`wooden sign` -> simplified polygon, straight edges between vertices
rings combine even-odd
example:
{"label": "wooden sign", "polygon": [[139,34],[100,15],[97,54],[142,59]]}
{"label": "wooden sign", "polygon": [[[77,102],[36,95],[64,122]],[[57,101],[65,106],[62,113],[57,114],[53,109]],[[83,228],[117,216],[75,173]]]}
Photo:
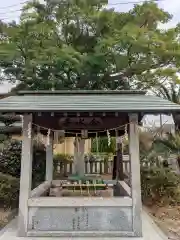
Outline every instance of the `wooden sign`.
{"label": "wooden sign", "polygon": [[[76,117],[72,116],[62,117],[56,116],[52,117],[47,115],[46,117],[42,115],[43,116],[34,116],[34,120],[33,122],[38,125],[43,127],[53,129],[60,130],[62,129],[66,131],[79,130],[87,130],[89,131],[94,130],[92,131],[101,130],[105,130],[118,127],[118,126],[123,125],[126,123],[126,119],[122,117],[117,117],[107,116],[103,117],[95,116],[80,117],[82,116]],[[123,130],[125,128],[123,128],[119,130]]]}
{"label": "wooden sign", "polygon": [[73,128],[83,128],[83,130],[86,126],[87,130],[90,126],[95,126],[102,125],[103,123],[102,119],[100,118],[88,117],[84,118],[80,117],[74,117],[72,118],[69,117],[65,118],[61,118],[59,121],[59,125],[62,129],[66,126],[67,127],[73,125]]}

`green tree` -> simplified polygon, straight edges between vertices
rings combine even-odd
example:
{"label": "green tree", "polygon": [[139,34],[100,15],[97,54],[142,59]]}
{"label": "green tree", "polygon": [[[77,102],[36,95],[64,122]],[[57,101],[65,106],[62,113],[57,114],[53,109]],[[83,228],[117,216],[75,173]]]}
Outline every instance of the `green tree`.
{"label": "green tree", "polygon": [[[176,82],[171,81],[170,83],[157,85],[155,88],[154,93],[158,96],[168,100],[174,103],[179,104],[180,104],[180,85],[175,83]],[[175,125],[175,129],[178,130],[180,129],[180,114],[176,112],[175,112],[172,114]]]}
{"label": "green tree", "polygon": [[168,134],[168,137],[166,138],[157,138],[154,143],[154,145],[159,146],[159,147],[162,151],[163,152],[167,151],[168,152],[176,155],[180,155],[180,134],[178,133],[174,134]]}
{"label": "green tree", "polygon": [[117,12],[113,9],[107,9],[106,6],[107,1],[97,0],[74,0],[54,1],[46,0],[44,4],[37,1],[31,2],[24,6],[19,23],[14,22],[7,24],[1,21],[0,28],[1,37],[0,44],[0,65],[3,72],[2,80],[7,79],[12,82],[19,81],[18,88],[23,89],[77,89],[145,89],[165,80],[173,78],[177,81],[176,73],[179,66],[180,46],[178,41],[179,31],[179,25],[175,28],[167,30],[162,30],[158,28],[158,23],[167,23],[171,18],[170,14],[158,8],[157,4],[153,2],[146,2],[141,5],[135,5],[133,9],[126,13]]}
{"label": "green tree", "polygon": [[4,142],[5,144],[11,137],[12,133],[21,133],[21,123],[20,125],[21,120],[20,116],[14,116],[9,114],[5,114],[5,115],[0,114],[0,149],[4,146]]}

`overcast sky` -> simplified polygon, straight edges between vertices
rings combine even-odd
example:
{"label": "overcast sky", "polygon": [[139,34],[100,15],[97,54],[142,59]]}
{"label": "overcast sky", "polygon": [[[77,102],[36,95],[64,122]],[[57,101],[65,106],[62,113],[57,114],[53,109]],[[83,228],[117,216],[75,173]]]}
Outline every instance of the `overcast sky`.
{"label": "overcast sky", "polygon": [[[20,10],[22,7],[25,0],[0,0],[0,19],[7,21],[18,20],[20,14]],[[172,21],[165,26],[163,26],[167,28],[175,26],[179,21],[180,23],[180,0],[159,0],[158,2],[159,6],[173,15],[173,17]],[[127,11],[134,7],[132,2],[141,2],[144,0],[109,0],[109,7],[113,7],[122,12]],[[9,91],[11,89],[11,85],[7,83],[6,84],[0,85],[0,91],[1,93]],[[156,117],[157,121],[158,122],[159,117]],[[167,118],[163,120],[163,122],[167,120]],[[172,122],[169,118],[168,122]]]}

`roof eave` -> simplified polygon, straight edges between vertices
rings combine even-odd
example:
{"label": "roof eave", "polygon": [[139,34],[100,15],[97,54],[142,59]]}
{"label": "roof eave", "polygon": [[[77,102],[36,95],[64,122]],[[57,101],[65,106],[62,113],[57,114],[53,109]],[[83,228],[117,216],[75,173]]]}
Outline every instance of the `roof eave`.
{"label": "roof eave", "polygon": [[86,112],[103,113],[105,112],[110,113],[116,112],[123,113],[135,113],[152,114],[167,114],[176,113],[180,113],[180,108],[174,109],[165,109],[161,108],[163,109],[153,109],[149,110],[145,109],[124,109],[126,110],[119,109],[121,110],[116,109],[112,110],[112,109],[95,110],[91,109],[87,110],[72,109],[74,110],[64,109],[60,110],[54,109],[17,109],[18,110],[12,109],[0,110],[1,113],[14,113],[18,114],[29,113],[35,113],[42,112],[40,113],[47,112],[45,113],[49,112],[49,113],[53,112],[57,112],[61,113],[65,112],[70,113],[77,113],[75,112],[81,113],[83,112],[88,113]]}
{"label": "roof eave", "polygon": [[117,93],[118,95],[125,94],[133,94],[144,95],[148,92],[144,91],[138,90],[62,90],[50,91],[41,90],[37,91],[20,91],[19,90],[18,95],[76,95],[81,94],[79,95],[84,95],[103,94],[103,95],[110,94],[116,95]]}

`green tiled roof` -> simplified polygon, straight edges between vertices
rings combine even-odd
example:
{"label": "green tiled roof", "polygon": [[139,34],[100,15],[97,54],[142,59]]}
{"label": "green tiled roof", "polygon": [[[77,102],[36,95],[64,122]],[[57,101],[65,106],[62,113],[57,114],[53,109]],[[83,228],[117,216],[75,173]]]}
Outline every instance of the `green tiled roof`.
{"label": "green tiled roof", "polygon": [[145,92],[135,91],[59,91],[51,92],[43,91],[41,92],[24,92],[19,95],[13,96],[8,97],[0,100],[0,112],[25,112],[66,111],[74,111],[78,112],[85,111],[85,112],[96,111],[100,112],[107,111],[133,112],[154,113],[170,113],[174,111],[180,112],[180,105],[175,104],[166,100],[159,98],[155,96],[145,95]]}

